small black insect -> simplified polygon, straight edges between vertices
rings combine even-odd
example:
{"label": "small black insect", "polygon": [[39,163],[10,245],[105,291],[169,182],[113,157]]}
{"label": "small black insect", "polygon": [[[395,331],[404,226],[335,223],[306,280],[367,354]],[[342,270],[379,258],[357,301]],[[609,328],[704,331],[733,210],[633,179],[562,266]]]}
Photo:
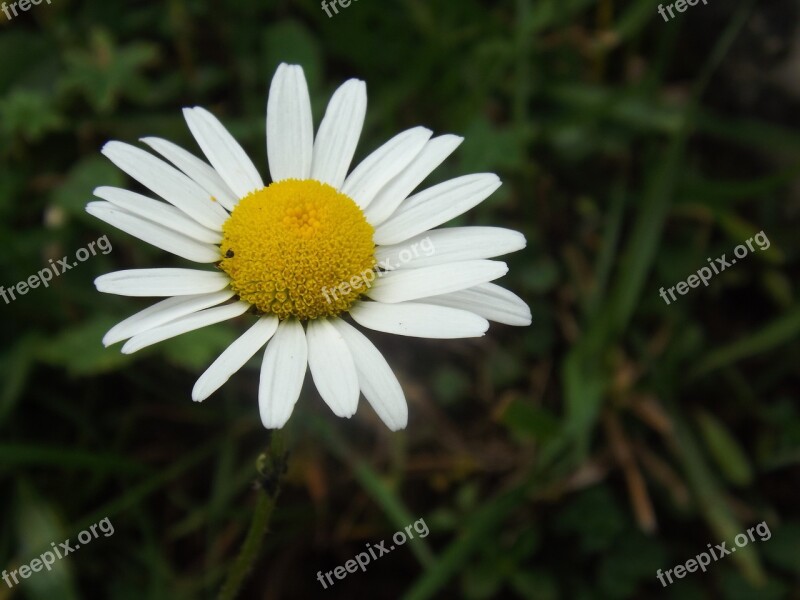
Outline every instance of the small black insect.
{"label": "small black insect", "polygon": [[284,452],[279,455],[272,455],[268,456],[265,454],[260,455],[258,459],[258,467],[259,475],[255,482],[255,487],[263,489],[268,495],[274,497],[278,494],[282,477],[288,471],[288,466],[289,452]]}
{"label": "small black insect", "polygon": [[233,258],[234,256],[234,252],[232,249],[228,249],[225,256],[227,257],[225,258]]}

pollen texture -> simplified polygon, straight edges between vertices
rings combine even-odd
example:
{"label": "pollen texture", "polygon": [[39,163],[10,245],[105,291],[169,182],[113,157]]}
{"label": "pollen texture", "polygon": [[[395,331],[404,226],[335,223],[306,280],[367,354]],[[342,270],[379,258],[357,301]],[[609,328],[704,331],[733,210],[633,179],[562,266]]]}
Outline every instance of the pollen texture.
{"label": "pollen texture", "polygon": [[375,264],[373,236],[374,231],[355,202],[329,185],[313,180],[288,179],[269,185],[242,198],[223,226],[220,267],[232,279],[231,288],[243,301],[251,303],[262,313],[275,315],[282,319],[293,317],[303,320],[337,315],[347,310],[372,281]]}

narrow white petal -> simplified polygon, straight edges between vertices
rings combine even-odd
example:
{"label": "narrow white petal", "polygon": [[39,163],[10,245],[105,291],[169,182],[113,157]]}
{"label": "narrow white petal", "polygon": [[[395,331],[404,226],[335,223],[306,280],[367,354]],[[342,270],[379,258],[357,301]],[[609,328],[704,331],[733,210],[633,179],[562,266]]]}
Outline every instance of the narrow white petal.
{"label": "narrow white petal", "polygon": [[127,318],[110,329],[103,338],[103,343],[106,347],[177,319],[220,304],[233,296],[234,292],[229,289],[214,293],[171,297],[159,302]]}
{"label": "narrow white petal", "polygon": [[474,260],[384,273],[373,283],[373,287],[365,294],[376,301],[391,304],[458,291],[502,277],[509,271],[505,262],[485,260]]}
{"label": "narrow white petal", "polygon": [[314,382],[322,398],[337,417],[349,418],[356,412],[359,395],[359,385],[356,369],[348,347],[338,330],[326,319],[317,319],[308,321],[306,333],[308,345],[308,365]]}
{"label": "narrow white petal", "polygon": [[375,254],[379,266],[387,270],[418,268],[422,267],[469,260],[492,258],[518,251],[526,246],[525,236],[514,230],[495,227],[470,226],[431,230],[413,237],[399,244],[376,247]]}
{"label": "narrow white petal", "polygon": [[156,268],[154,269],[138,269],[117,271],[103,275],[95,279],[95,287],[101,292],[127,296],[150,297],[183,296],[216,292],[228,286],[230,279],[226,274],[218,271],[205,271],[176,268]]}
{"label": "narrow white petal", "polygon": [[384,186],[365,210],[365,217],[371,225],[378,226],[390,217],[405,199],[462,143],[463,137],[447,134],[429,140],[425,145],[422,150],[406,168]]}
{"label": "narrow white petal", "polygon": [[229,346],[208,368],[200,377],[193,388],[192,395],[193,400],[198,402],[206,399],[226,382],[232,375],[238,371],[267,343],[277,330],[279,321],[277,317],[271,316],[263,316],[252,327]]}
{"label": "narrow white petal", "polygon": [[393,431],[405,429],[408,419],[408,406],[401,386],[388,363],[380,352],[365,335],[341,319],[334,319],[333,323],[348,345],[356,368],[360,389],[367,400],[384,423]]}
{"label": "narrow white petal", "polygon": [[339,87],[332,96],[314,142],[311,178],[328,184],[338,190],[344,182],[359,140],[365,118],[367,103],[366,83],[352,78]]}
{"label": "narrow white petal", "polygon": [[128,144],[112,141],[103,146],[102,153],[123,171],[156,194],[194,219],[202,225],[215,231],[221,231],[222,225],[228,217],[228,213],[217,203],[211,201],[208,194],[196,183],[184,174],[160,159],[138,148]]}
{"label": "narrow white petal", "polygon": [[306,335],[300,322],[294,319],[288,319],[281,322],[275,335],[270,341],[265,352],[261,373],[259,391],[259,404],[261,417],[264,427],[271,429],[283,427],[288,420],[299,397],[308,363],[308,351]]}
{"label": "narrow white petal", "polygon": [[183,113],[188,126],[207,159],[232,191],[240,198],[264,187],[263,180],[251,160],[246,153],[224,126],[213,114],[200,107],[184,108]]}
{"label": "narrow white petal", "polygon": [[447,339],[475,337],[482,337],[488,329],[489,323],[483,318],[467,311],[426,304],[409,302],[398,304],[385,304],[377,302],[356,301],[350,310],[350,314],[355,321],[364,327],[378,331],[400,335],[424,338]]}
{"label": "narrow white petal", "polygon": [[448,221],[473,208],[492,194],[502,184],[495,174],[473,174],[450,180],[427,189],[407,199],[388,221],[377,227],[373,239],[378,245],[396,244]]}
{"label": "narrow white petal", "polygon": [[130,354],[154,344],[204,327],[240,316],[252,306],[246,302],[240,301],[234,303],[207,309],[192,314],[134,336],[123,345],[121,352],[125,354]]}
{"label": "narrow white petal", "polygon": [[218,247],[193,240],[170,229],[132,214],[119,207],[107,202],[90,202],[86,207],[86,212],[123,231],[156,247],[191,261],[202,263],[214,263],[221,259]]}
{"label": "narrow white petal", "polygon": [[269,167],[273,182],[291,178],[306,179],[310,177],[313,151],[313,125],[311,107],[307,85],[302,67],[283,63],[278,68],[271,82],[267,106],[267,147]]}
{"label": "narrow white petal", "polygon": [[160,224],[195,240],[211,244],[219,244],[222,240],[222,235],[220,231],[214,231],[203,226],[173,206],[128,190],[104,186],[94,189],[94,195],[124,209],[130,213]]}
{"label": "narrow white petal", "polygon": [[492,321],[514,326],[529,326],[532,320],[530,308],[523,300],[511,292],[495,284],[485,283],[469,289],[434,297],[421,299],[421,302],[470,311]]}
{"label": "narrow white petal", "polygon": [[340,191],[353,199],[362,209],[366,208],[384,186],[410,164],[419,153],[432,135],[432,131],[423,127],[416,127],[398,134],[376,150],[361,162],[346,179]]}
{"label": "narrow white petal", "polygon": [[227,211],[232,211],[239,199],[212,166],[181,147],[167,140],[155,137],[148,137],[140,140],[160,154],[197,183],[208,192],[213,201],[218,201]]}

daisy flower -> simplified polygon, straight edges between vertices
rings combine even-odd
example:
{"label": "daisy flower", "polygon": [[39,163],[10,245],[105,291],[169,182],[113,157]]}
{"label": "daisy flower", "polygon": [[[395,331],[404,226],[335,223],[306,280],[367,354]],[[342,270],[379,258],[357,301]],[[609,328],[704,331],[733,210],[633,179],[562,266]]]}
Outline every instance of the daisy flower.
{"label": "daisy flower", "polygon": [[[205,400],[265,346],[258,393],[261,419],[266,428],[280,428],[287,422],[297,401],[308,367],[319,394],[337,416],[350,418],[355,412],[361,392],[390,430],[405,428],[409,414],[402,388],[384,357],[366,336],[343,318],[348,314],[355,323],[367,329],[413,337],[449,339],[483,336],[490,320],[511,325],[530,325],[530,310],[518,296],[490,282],[508,272],[505,263],[488,259],[522,249],[526,239],[518,232],[495,227],[438,227],[481,203],[501,185],[496,174],[470,174],[410,194],[460,145],[462,138],[452,135],[433,137],[430,130],[419,126],[398,134],[369,155],[348,174],[364,122],[367,100],[365,82],[351,79],[335,90],[315,137],[308,90],[302,67],[280,64],[270,85],[266,119],[268,164],[272,182],[267,186],[249,157],[216,117],[201,107],[183,109],[184,117],[207,162],[167,140],[151,137],[141,140],[160,157],[118,140],[107,143],[101,153],[163,201],[118,188],[100,187],[94,193],[101,201],[90,202],[85,210],[99,219],[146,242],[189,261],[213,265],[207,269],[167,268],[125,270],[102,275],[95,280],[98,291],[127,296],[166,298],[114,326],[102,339],[106,346],[126,340],[121,352],[130,353],[181,334],[248,314],[254,323],[207,368],[191,391],[194,401]],[[435,250],[420,254],[419,246]]]}

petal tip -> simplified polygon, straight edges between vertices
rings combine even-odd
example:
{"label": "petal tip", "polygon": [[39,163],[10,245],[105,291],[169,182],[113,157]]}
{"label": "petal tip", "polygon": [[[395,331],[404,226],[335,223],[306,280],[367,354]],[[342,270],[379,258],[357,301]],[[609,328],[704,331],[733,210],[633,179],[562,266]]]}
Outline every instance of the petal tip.
{"label": "petal tip", "polygon": [[99,186],[93,189],[93,195],[102,199],[105,199],[103,195],[108,193],[110,190],[118,189],[111,186]]}
{"label": "petal tip", "polygon": [[289,418],[283,419],[272,417],[262,417],[262,425],[267,429],[281,429],[285,425]]}
{"label": "petal tip", "polygon": [[114,153],[115,149],[120,147],[121,143],[117,141],[112,140],[105,143],[101,148],[100,152],[105,156],[110,158],[109,153]]}

